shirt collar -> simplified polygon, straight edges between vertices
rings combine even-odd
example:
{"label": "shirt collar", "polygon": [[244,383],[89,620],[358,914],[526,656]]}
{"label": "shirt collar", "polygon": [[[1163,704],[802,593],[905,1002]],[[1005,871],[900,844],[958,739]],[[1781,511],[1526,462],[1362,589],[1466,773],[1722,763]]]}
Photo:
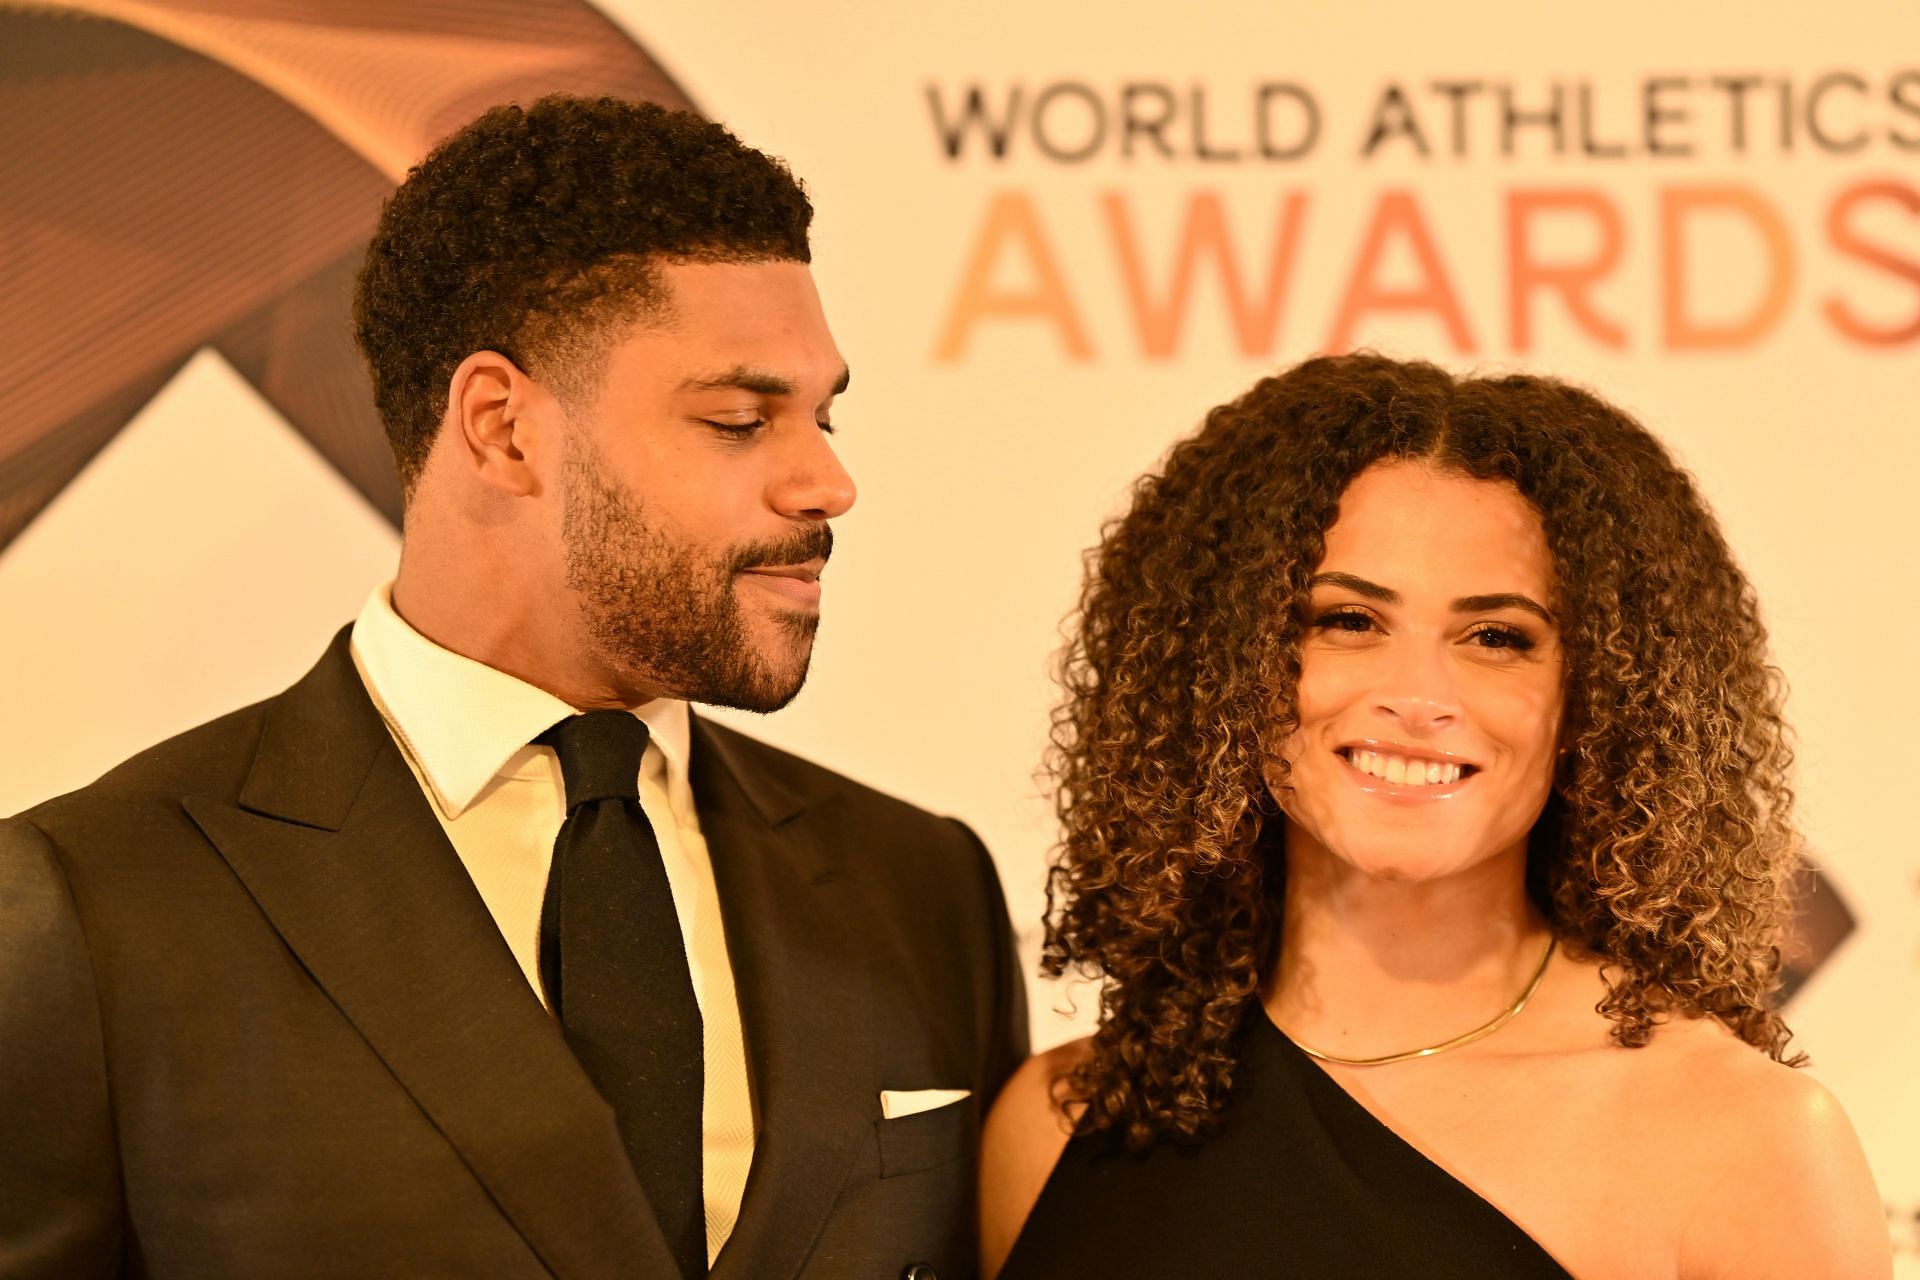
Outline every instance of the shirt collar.
{"label": "shirt collar", "polygon": [[[393,734],[414,763],[443,813],[451,820],[469,808],[494,779],[532,761],[532,739],[577,709],[555,696],[513,676],[443,648],[418,632],[394,611],[389,581],[374,589],[352,627],[351,651],[364,683]],[[687,768],[690,749],[690,716],[687,702],[662,697],[633,710],[647,725],[665,766],[668,797],[677,813],[684,815],[692,803]]]}

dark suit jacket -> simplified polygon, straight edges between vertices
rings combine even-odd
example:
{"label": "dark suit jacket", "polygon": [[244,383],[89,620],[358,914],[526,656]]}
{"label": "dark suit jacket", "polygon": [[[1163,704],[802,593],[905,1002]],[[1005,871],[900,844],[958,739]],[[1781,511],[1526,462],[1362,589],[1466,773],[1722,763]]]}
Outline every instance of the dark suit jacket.
{"label": "dark suit jacket", "polygon": [[[151,748],[89,787],[0,824],[0,1277],[657,1277],[673,1268],[612,1120],[525,979],[360,683],[341,633],[317,667],[288,692]],[[747,1041],[759,1140],[739,1222],[716,1267],[715,1277],[893,1277],[920,1261],[946,1279],[972,1274],[975,1151],[981,1111],[1026,1049],[1024,1000],[995,871],[970,831],[696,718],[690,774],[719,889]],[[970,1102],[892,1121],[880,1118],[880,1089],[971,1088]]]}

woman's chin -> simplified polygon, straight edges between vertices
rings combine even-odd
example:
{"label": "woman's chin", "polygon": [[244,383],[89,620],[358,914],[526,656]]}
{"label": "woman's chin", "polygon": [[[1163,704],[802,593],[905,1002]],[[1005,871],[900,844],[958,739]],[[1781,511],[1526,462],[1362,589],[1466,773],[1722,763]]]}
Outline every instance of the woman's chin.
{"label": "woman's chin", "polygon": [[1365,848],[1334,851],[1336,860],[1368,879],[1387,884],[1411,885],[1445,880],[1469,869],[1483,859],[1468,851],[1436,849],[1428,842],[1419,847],[1397,847],[1393,845],[1371,845]]}

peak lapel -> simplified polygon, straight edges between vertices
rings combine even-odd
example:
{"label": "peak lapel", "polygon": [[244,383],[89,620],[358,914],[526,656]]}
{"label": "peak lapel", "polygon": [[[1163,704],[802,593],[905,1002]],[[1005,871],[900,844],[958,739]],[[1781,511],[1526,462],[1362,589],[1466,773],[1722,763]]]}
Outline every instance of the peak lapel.
{"label": "peak lapel", "polygon": [[740,1003],[759,1124],[754,1161],[737,1226],[715,1264],[714,1280],[783,1280],[799,1271],[837,1196],[861,1140],[871,1141],[879,1100],[869,1094],[872,1054],[866,933],[851,886],[835,874],[839,851],[830,838],[832,800],[817,804],[750,759],[720,732],[696,718],[690,770],[704,837],[710,850]]}
{"label": "peak lapel", "polygon": [[314,671],[273,704],[240,806],[195,799],[186,806],[298,958],[450,1142],[542,1260],[560,1277],[672,1275],[673,1264],[620,1143],[610,1108],[598,1097],[530,988],[359,681],[342,631]]}

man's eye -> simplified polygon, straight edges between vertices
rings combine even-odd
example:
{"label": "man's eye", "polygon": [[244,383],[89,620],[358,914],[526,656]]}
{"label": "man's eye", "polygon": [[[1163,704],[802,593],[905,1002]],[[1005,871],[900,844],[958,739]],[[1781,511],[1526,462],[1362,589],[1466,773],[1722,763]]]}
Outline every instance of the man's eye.
{"label": "man's eye", "polygon": [[725,435],[737,438],[744,438],[755,433],[767,425],[765,420],[757,419],[750,422],[742,423],[703,419],[702,422]]}

